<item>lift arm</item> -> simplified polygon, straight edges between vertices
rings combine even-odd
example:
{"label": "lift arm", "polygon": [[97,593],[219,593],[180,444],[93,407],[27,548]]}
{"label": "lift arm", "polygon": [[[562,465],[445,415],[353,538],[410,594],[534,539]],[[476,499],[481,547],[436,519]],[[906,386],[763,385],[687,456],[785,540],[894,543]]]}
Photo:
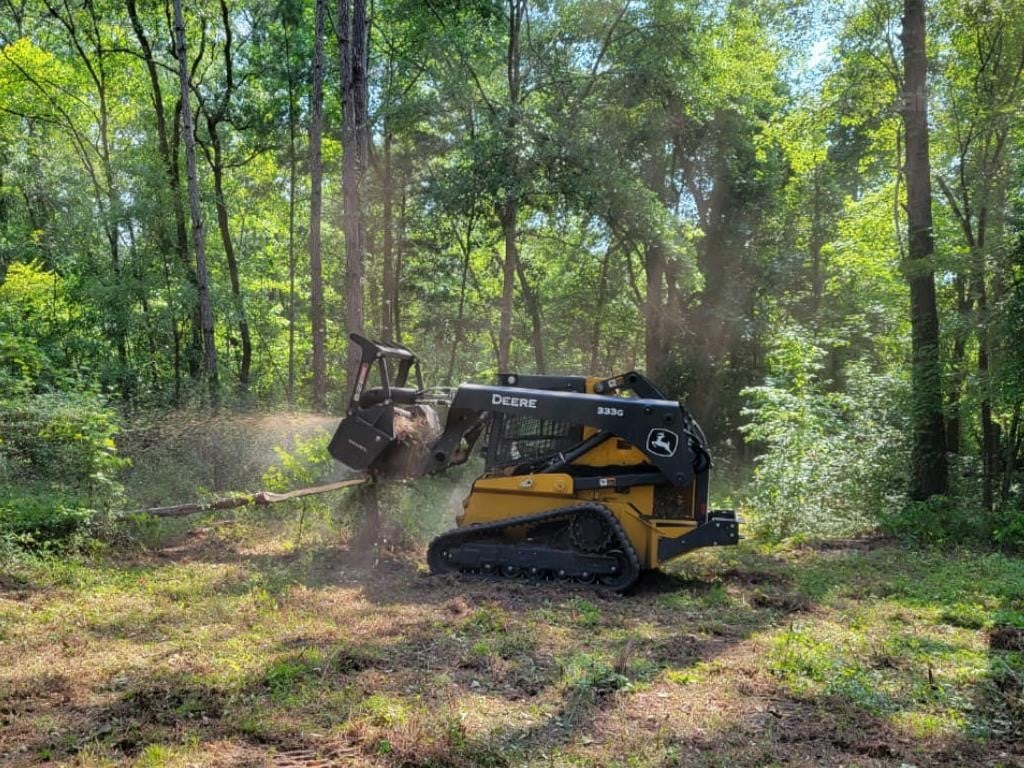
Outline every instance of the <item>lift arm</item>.
{"label": "lift arm", "polygon": [[675,401],[640,398],[628,398],[518,387],[505,387],[464,384],[458,388],[449,409],[445,431],[431,446],[428,471],[439,471],[449,466],[458,455],[457,451],[463,437],[481,422],[487,413],[500,413],[584,425],[623,439],[643,452],[672,485],[683,488],[693,482],[695,455],[684,413]]}

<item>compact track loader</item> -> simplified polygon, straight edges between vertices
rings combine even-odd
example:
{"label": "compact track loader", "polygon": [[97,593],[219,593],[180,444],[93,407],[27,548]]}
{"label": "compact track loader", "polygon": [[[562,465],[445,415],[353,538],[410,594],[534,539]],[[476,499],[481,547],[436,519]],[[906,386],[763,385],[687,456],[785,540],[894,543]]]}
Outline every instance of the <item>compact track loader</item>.
{"label": "compact track loader", "polygon": [[[623,592],[646,570],[700,547],[737,544],[739,536],[735,512],[708,510],[710,456],[703,431],[687,410],[635,371],[610,378],[502,373],[496,386],[464,384],[452,390],[425,390],[417,356],[402,345],[375,342],[353,333],[350,339],[361,348],[362,359],[347,411],[328,448],[333,457],[351,467],[379,477],[414,478],[465,462],[479,444],[485,471],[473,484],[454,529],[434,539],[427,552],[432,573],[463,572],[509,579],[551,579],[592,583]],[[447,411],[443,426],[437,410]]]}

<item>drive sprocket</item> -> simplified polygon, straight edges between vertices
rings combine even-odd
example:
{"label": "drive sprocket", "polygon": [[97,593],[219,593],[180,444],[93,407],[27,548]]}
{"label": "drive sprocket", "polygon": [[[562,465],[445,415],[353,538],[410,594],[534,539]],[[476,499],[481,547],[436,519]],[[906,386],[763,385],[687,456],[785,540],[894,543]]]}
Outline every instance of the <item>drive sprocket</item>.
{"label": "drive sprocket", "polygon": [[569,532],[572,543],[580,550],[594,553],[602,551],[611,542],[612,532],[610,527],[602,515],[586,512],[582,512],[571,519],[569,525]]}

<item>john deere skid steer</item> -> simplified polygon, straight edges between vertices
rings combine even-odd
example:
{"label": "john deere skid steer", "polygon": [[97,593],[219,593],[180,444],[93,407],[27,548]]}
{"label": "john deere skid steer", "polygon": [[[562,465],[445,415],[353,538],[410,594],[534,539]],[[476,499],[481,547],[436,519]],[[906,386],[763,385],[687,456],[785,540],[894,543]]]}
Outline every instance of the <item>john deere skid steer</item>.
{"label": "john deere skid steer", "polygon": [[550,579],[594,583],[619,592],[630,588],[641,572],[700,547],[737,544],[739,537],[735,512],[708,510],[710,456],[703,431],[683,406],[667,397],[640,373],[632,372],[610,378],[502,373],[496,386],[464,384],[452,390],[425,390],[417,356],[404,346],[374,342],[353,333],[350,339],[362,349],[362,360],[347,412],[328,447],[333,457],[353,468],[383,477],[414,478],[465,462],[475,449],[484,456],[484,473],[475,481],[452,530],[434,539],[428,550],[428,564],[434,573],[463,572],[509,579]]}

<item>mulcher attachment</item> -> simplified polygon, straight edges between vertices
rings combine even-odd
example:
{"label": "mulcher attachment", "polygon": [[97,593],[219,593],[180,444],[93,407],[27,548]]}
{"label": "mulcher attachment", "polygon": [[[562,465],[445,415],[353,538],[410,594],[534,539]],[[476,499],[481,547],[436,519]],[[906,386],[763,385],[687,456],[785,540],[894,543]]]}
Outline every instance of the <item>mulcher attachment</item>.
{"label": "mulcher attachment", "polygon": [[[426,464],[429,444],[441,431],[440,420],[431,405],[421,401],[425,394],[419,360],[412,351],[402,345],[377,343],[353,332],[349,338],[361,348],[361,360],[346,413],[328,447],[330,454],[336,459],[354,469],[394,478],[416,477],[423,473]],[[367,387],[373,378],[379,386]],[[411,373],[416,386],[409,386]]]}

